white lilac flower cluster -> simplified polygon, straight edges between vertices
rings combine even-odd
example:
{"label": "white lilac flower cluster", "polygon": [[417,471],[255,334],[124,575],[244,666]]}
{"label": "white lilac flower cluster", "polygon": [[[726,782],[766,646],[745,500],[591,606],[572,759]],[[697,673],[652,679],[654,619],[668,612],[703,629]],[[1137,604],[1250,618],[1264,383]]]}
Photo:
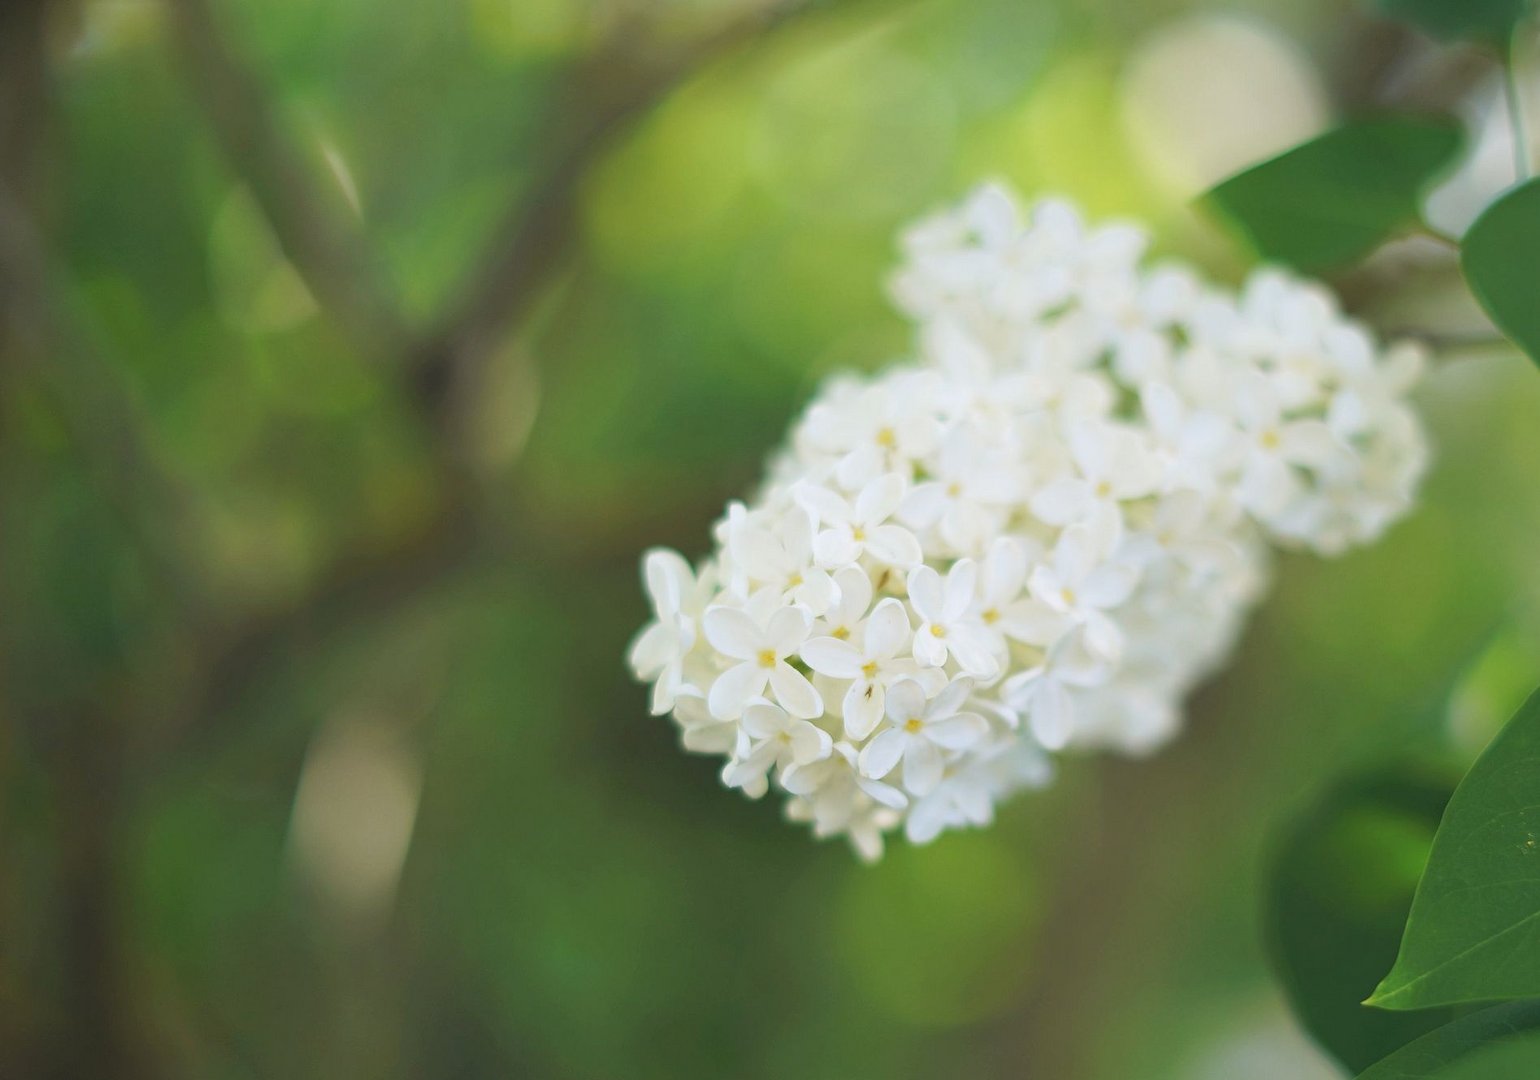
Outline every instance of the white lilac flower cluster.
{"label": "white lilac flower cluster", "polygon": [[1237,294],[1208,284],[1182,265],[1144,265],[1145,233],[1123,223],[1089,229],[1066,203],[1040,202],[1025,220],[1010,193],[990,185],[908,232],[892,293],[918,327],[918,362],[831,380],[800,419],[753,501],[731,504],[715,530],[716,551],[697,568],[672,551],[649,552],[643,574],[656,614],[630,653],[637,676],[653,683],[652,711],[673,714],[688,750],[724,755],[723,782],[757,798],[772,787],[786,794],[788,815],[823,836],[845,834],[865,858],[881,854],[884,833],[902,825],[910,842],[925,843],[947,828],[988,823],[1000,798],[1049,779],[1049,753],[1068,747],[1148,751],[1176,731],[1183,696],[1226,655],[1267,578],[1272,544],[1332,554],[1376,537],[1408,507],[1428,455],[1423,433],[1405,398],[1423,362],[1413,346],[1381,348],[1365,328],[1345,318],[1324,288],[1263,268]]}

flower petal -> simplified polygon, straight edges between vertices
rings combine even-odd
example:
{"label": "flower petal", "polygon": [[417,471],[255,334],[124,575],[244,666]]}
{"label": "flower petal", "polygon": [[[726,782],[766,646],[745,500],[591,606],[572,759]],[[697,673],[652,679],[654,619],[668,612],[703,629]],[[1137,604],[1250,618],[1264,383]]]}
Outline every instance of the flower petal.
{"label": "flower petal", "polygon": [[989,730],[988,721],[976,713],[959,713],[954,716],[926,724],[923,729],[924,737],[938,746],[950,750],[962,750],[971,747],[986,736]]}
{"label": "flower petal", "polygon": [[889,774],[898,763],[904,752],[908,739],[904,733],[896,729],[890,728],[876,735],[859,754],[859,767],[862,774],[868,777],[879,779]]}
{"label": "flower petal", "polygon": [[807,721],[801,721],[793,724],[790,730],[791,749],[794,763],[799,766],[804,766],[827,757],[832,749],[832,739],[826,731]]}
{"label": "flower petal", "polygon": [[993,679],[999,672],[999,663],[985,639],[966,627],[954,627],[948,638],[948,647],[953,657],[965,674],[984,680]]}
{"label": "flower petal", "polygon": [[1083,517],[1087,512],[1093,500],[1091,486],[1086,481],[1077,479],[1063,479],[1049,484],[1032,494],[1028,505],[1033,515],[1046,524],[1058,526],[1066,525]]}
{"label": "flower petal", "polygon": [[866,624],[863,643],[867,657],[878,658],[890,658],[896,655],[903,646],[911,630],[907,614],[902,602],[894,598],[887,598],[878,604]]}
{"label": "flower petal", "polygon": [[889,718],[897,727],[912,719],[922,718],[925,714],[926,702],[924,691],[918,682],[910,679],[899,680],[887,690],[885,710]]}
{"label": "flower petal", "polygon": [[815,561],[822,567],[838,567],[851,565],[859,557],[861,549],[847,526],[837,525],[819,533],[814,541],[813,548]]}
{"label": "flower petal", "polygon": [[763,693],[770,671],[756,662],[745,662],[737,665],[716,678],[711,687],[708,697],[708,707],[712,716],[721,720],[734,719],[740,716],[751,699]]}
{"label": "flower petal", "polygon": [[910,571],[907,581],[907,589],[911,604],[919,615],[927,622],[941,621],[943,614],[943,596],[942,581],[939,574],[931,567],[921,565]]}
{"label": "flower petal", "polygon": [[909,530],[898,525],[886,524],[875,527],[868,532],[865,542],[865,551],[879,562],[903,568],[916,566],[922,561],[923,553],[919,542]]}
{"label": "flower petal", "polygon": [[655,609],[660,615],[677,613],[694,582],[694,577],[688,562],[678,553],[668,548],[652,548],[644,556],[644,577],[647,590]]}
{"label": "flower petal", "polygon": [[846,641],[831,637],[821,637],[808,640],[800,647],[800,655],[807,665],[816,672],[838,679],[855,679],[860,677],[865,657],[855,646]]}
{"label": "flower petal", "polygon": [[718,652],[735,659],[746,660],[753,658],[763,648],[767,646],[763,629],[743,611],[736,608],[715,606],[707,609],[702,620],[702,628],[708,641]]}
{"label": "flower petal", "polygon": [[974,680],[965,676],[954,680],[941,691],[929,705],[925,712],[926,719],[932,722],[941,720],[954,714],[958,711],[974,688]]}
{"label": "flower petal", "polygon": [[960,619],[967,611],[974,601],[977,578],[977,563],[971,559],[963,558],[954,563],[946,578],[945,589],[944,621],[949,623]]}
{"label": "flower petal", "polygon": [[946,485],[938,481],[928,481],[914,487],[905,498],[898,511],[898,516],[900,520],[914,527],[923,528],[934,524],[945,508],[947,502]]}
{"label": "flower petal", "polygon": [[787,729],[790,719],[782,708],[770,703],[761,701],[748,705],[744,710],[740,723],[743,730],[753,738],[759,740],[770,739]]}
{"label": "flower petal", "polygon": [[772,649],[778,657],[784,657],[794,652],[806,639],[811,627],[811,616],[798,606],[780,608],[771,615],[766,625],[765,638],[765,647]]}
{"label": "flower petal", "polygon": [[821,697],[806,677],[784,661],[778,661],[770,671],[769,682],[779,703],[793,716],[805,719],[810,719],[820,716],[824,711]]}
{"label": "flower petal", "polygon": [[873,480],[863,487],[856,499],[854,519],[870,527],[887,520],[897,509],[903,500],[907,482],[900,473],[888,473]]}
{"label": "flower petal", "polygon": [[913,795],[922,796],[928,794],[940,784],[944,773],[944,764],[940,750],[933,743],[921,738],[912,738],[908,742],[903,759],[903,784]]}
{"label": "flower petal", "polygon": [[851,685],[843,700],[843,718],[846,735],[852,740],[861,741],[868,737],[880,721],[884,712],[887,694],[881,683],[858,681]]}

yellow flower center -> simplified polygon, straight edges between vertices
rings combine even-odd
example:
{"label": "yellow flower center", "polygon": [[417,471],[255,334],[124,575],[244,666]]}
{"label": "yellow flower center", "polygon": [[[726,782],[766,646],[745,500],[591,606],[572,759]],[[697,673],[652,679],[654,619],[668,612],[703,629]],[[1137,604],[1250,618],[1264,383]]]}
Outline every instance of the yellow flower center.
{"label": "yellow flower center", "polygon": [[916,717],[906,721],[904,725],[904,730],[910,734],[917,734],[923,729],[923,723],[922,719]]}
{"label": "yellow flower center", "polygon": [[760,651],[757,658],[760,666],[767,668],[773,668],[777,662],[777,657],[773,649],[765,649]]}
{"label": "yellow flower center", "polygon": [[877,675],[879,668],[878,664],[872,660],[862,665],[861,671],[864,677],[869,680],[873,678]]}

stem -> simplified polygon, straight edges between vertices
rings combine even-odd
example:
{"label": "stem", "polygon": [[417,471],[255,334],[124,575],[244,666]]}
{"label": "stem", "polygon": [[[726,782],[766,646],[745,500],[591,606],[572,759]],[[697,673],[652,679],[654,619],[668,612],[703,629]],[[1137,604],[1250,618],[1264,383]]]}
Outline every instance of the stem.
{"label": "stem", "polygon": [[1530,179],[1532,171],[1528,135],[1519,86],[1514,41],[1510,41],[1506,53],[1504,84],[1512,136],[1517,180],[1522,181]]}

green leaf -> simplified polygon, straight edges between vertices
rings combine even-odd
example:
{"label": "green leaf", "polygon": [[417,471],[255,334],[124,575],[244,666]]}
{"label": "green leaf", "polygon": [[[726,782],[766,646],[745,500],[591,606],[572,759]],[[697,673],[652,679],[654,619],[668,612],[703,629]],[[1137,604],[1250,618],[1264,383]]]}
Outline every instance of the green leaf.
{"label": "green leaf", "polygon": [[1536,300],[1540,279],[1540,180],[1532,180],[1514,188],[1486,209],[1465,234],[1462,251],[1462,268],[1470,288],[1495,324],[1533,359],[1540,363],[1540,300]]}
{"label": "green leaf", "polygon": [[1326,1049],[1355,1073],[1455,1017],[1451,1009],[1432,1010],[1424,1013],[1392,1013],[1366,1008],[1361,1002],[1394,959],[1414,893],[1455,778],[1419,767],[1351,779],[1328,793],[1285,835],[1273,861],[1265,923],[1273,964],[1302,1026]]}
{"label": "green leaf", "polygon": [[1380,0],[1380,6],[1387,14],[1418,26],[1434,36],[1446,39],[1471,39],[1501,44],[1510,37],[1515,24],[1527,12],[1528,0]]}
{"label": "green leaf", "polygon": [[1501,1041],[1496,1045],[1481,1047],[1436,1075],[1438,1080],[1533,1080],[1540,1075],[1540,1037],[1529,1036]]}
{"label": "green leaf", "polygon": [[1420,193],[1452,160],[1462,144],[1460,128],[1450,120],[1407,117],[1359,121],[1345,125],[1228,179],[1210,191],[1204,200],[1239,230],[1262,258],[1281,262],[1307,272],[1325,270],[1358,260],[1418,218]]}
{"label": "green leaf", "polygon": [[[1407,1045],[1359,1075],[1358,1080],[1425,1080],[1436,1076],[1441,1080],[1446,1080],[1447,1074],[1443,1070],[1468,1058],[1479,1059],[1488,1046],[1497,1046],[1540,1027],[1540,1002],[1518,1002],[1495,1006],[1470,1014],[1441,1027]],[[1526,1074],[1526,1080],[1540,1073]]]}
{"label": "green leaf", "polygon": [[1367,1004],[1389,1009],[1417,1009],[1456,1003],[1540,996],[1540,692],[1523,705],[1463,779],[1450,800],[1415,897],[1398,958]]}

